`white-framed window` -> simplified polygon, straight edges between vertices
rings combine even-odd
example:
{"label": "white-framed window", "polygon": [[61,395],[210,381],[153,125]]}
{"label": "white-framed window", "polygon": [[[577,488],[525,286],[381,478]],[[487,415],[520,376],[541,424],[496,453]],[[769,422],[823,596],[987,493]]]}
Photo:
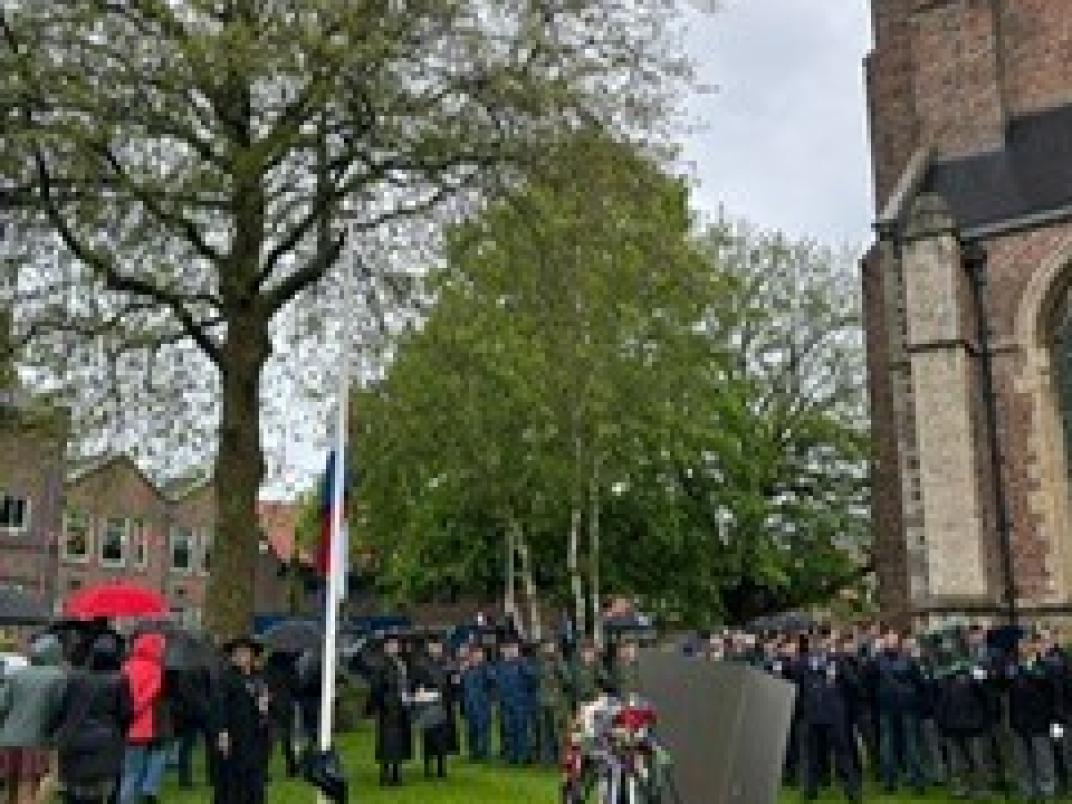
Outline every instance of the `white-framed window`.
{"label": "white-framed window", "polygon": [[0,494],[0,532],[16,534],[28,533],[30,527],[31,509],[31,501],[27,498],[4,492]]}
{"label": "white-framed window", "polygon": [[92,520],[86,512],[75,509],[70,509],[64,512],[62,548],[62,557],[66,562],[83,563],[88,562],[93,552],[92,525]]}
{"label": "white-framed window", "polygon": [[110,517],[105,519],[99,534],[99,560],[101,565],[107,567],[125,567],[130,527],[130,519],[118,517]]}
{"label": "white-framed window", "polygon": [[214,530],[210,528],[205,528],[200,531],[199,537],[198,568],[199,573],[203,575],[208,575],[211,570],[211,566],[212,552],[214,544]]}
{"label": "white-framed window", "polygon": [[131,538],[133,566],[137,570],[143,571],[147,569],[149,550],[148,541],[150,537],[148,523],[144,520],[139,518],[134,520],[131,529]]}
{"label": "white-framed window", "polygon": [[172,572],[188,573],[193,569],[194,561],[194,541],[192,532],[189,528],[174,526],[170,529],[169,546],[171,568]]}

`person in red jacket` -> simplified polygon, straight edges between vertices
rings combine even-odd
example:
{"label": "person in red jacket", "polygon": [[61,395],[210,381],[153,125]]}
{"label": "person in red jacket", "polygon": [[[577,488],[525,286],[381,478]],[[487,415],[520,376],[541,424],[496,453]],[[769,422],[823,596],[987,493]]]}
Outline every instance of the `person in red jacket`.
{"label": "person in red jacket", "polygon": [[164,687],[164,660],[165,638],[158,634],[146,633],[135,638],[128,658],[123,667],[123,673],[129,688],[132,718],[128,729],[119,803],[157,802],[166,764],[166,745],[171,736]]}

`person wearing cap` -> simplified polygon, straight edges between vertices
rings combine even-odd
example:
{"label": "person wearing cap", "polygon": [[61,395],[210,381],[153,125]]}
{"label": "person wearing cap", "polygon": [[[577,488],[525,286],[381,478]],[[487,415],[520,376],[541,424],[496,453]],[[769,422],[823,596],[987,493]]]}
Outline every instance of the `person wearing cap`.
{"label": "person wearing cap", "polygon": [[409,711],[406,703],[412,690],[409,668],[401,654],[401,641],[397,634],[390,633],[383,639],[383,660],[378,665],[371,680],[371,703],[376,716],[375,758],[380,768],[380,786],[396,786],[401,784],[400,765],[413,759],[412,730]]}
{"label": "person wearing cap", "polygon": [[213,721],[218,764],[214,775],[215,791],[214,804],[263,804],[265,796],[267,761],[270,749],[272,708],[270,690],[257,671],[257,661],[262,653],[262,645],[254,639],[246,637],[233,640],[225,644],[223,649],[229,660],[229,666],[221,676]]}

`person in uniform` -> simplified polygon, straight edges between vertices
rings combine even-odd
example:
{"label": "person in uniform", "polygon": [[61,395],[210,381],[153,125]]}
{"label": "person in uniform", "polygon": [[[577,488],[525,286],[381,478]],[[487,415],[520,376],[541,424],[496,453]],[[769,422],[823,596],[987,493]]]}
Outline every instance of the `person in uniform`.
{"label": "person in uniform", "polygon": [[231,663],[222,675],[214,706],[213,723],[217,761],[215,777],[215,804],[261,804],[265,801],[266,763],[270,747],[272,709],[270,692],[266,683],[256,671],[256,662],[262,651],[261,645],[250,637],[230,641],[223,648]]}
{"label": "person in uniform", "polygon": [[467,728],[467,749],[470,760],[475,762],[484,761],[489,757],[492,714],[491,698],[493,687],[493,681],[490,665],[486,662],[484,648],[477,643],[468,648],[466,665],[461,673],[462,706]]}
{"label": "person in uniform", "polygon": [[625,637],[619,644],[617,649],[612,682],[615,693],[620,699],[625,700],[640,694],[639,646],[635,639]]}
{"label": "person in uniform", "polygon": [[424,654],[414,669],[414,682],[417,688],[436,692],[439,696],[436,717],[431,719],[422,730],[422,753],[425,777],[431,777],[433,759],[436,766],[436,777],[446,778],[446,757],[456,755],[459,749],[456,715],[457,694],[460,678],[457,666],[447,656],[442,639],[433,635],[427,641]]}
{"label": "person in uniform", "polygon": [[385,786],[401,784],[400,765],[412,759],[413,753],[410,714],[407,701],[411,690],[411,682],[409,670],[401,652],[401,642],[397,635],[387,634],[383,642],[383,661],[379,663],[371,681],[371,703],[376,716],[376,742],[375,757],[380,769],[380,785]]}
{"label": "person in uniform", "polygon": [[531,665],[522,657],[519,644],[514,637],[508,635],[502,645],[502,657],[495,669],[495,679],[504,731],[506,761],[513,766],[527,764],[530,760],[528,735],[530,730],[532,691],[536,683]]}
{"label": "person in uniform", "polygon": [[918,741],[920,730],[919,720],[922,677],[918,663],[902,649],[902,634],[890,628],[885,637],[883,647],[876,658],[879,712],[881,777],[886,793],[891,794],[897,791],[902,768],[906,771],[908,781],[916,794],[923,794],[925,783]]}
{"label": "person in uniform", "polygon": [[851,717],[851,701],[857,693],[858,679],[854,678],[849,664],[839,659],[828,642],[809,653],[799,671],[799,690],[801,698],[803,793],[806,800],[813,800],[817,798],[827,754],[832,751],[836,770],[847,799],[854,804],[862,801],[862,783],[852,740]]}
{"label": "person in uniform", "polygon": [[990,665],[982,661],[973,661],[965,650],[938,670],[936,681],[935,719],[945,741],[951,792],[956,797],[984,798],[993,795],[994,789],[989,745],[993,702],[989,686],[992,682]]}
{"label": "person in uniform", "polygon": [[1049,673],[1043,659],[1043,646],[1037,637],[1020,640],[1018,648],[1018,662],[1011,662],[1007,670],[1009,720],[1019,793],[1026,801],[1045,801],[1054,799],[1057,792],[1057,784],[1054,746],[1051,740],[1057,720],[1059,691],[1056,679]]}
{"label": "person in uniform", "polygon": [[571,710],[575,715],[581,706],[596,700],[600,696],[600,691],[605,682],[599,657],[599,653],[593,641],[586,638],[581,645],[578,658],[572,669],[571,676]]}
{"label": "person in uniform", "polygon": [[541,764],[553,767],[559,763],[561,746],[569,716],[569,686],[568,671],[555,640],[547,640],[542,643],[538,666],[538,693],[537,714],[535,719],[537,755]]}

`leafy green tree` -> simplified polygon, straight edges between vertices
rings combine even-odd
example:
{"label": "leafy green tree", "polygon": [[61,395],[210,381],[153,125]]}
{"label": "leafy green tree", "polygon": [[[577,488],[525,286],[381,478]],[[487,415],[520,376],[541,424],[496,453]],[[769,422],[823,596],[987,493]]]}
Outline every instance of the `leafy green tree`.
{"label": "leafy green tree", "polygon": [[[439,570],[472,573],[472,560],[502,564],[503,547],[468,535],[492,522],[494,532],[508,537],[507,557],[519,551],[529,597],[537,585],[535,567],[565,566],[579,623],[600,611],[600,514],[607,491],[632,462],[665,448],[679,428],[687,388],[711,361],[710,344],[699,327],[720,286],[693,246],[686,188],[649,158],[592,130],[567,140],[515,196],[453,232],[446,266],[435,275],[437,304],[426,327],[403,347],[380,396],[355,406],[364,411],[369,466],[367,488],[374,519],[392,540],[400,523],[418,523],[409,548],[417,559],[395,564],[394,571],[407,578],[428,568],[427,551],[443,546],[438,535],[448,535],[451,555],[471,563],[436,564]],[[548,583],[560,581],[561,573],[543,572]]]}
{"label": "leafy green tree", "polygon": [[[650,130],[670,99],[676,66],[665,46],[663,3],[556,0],[495,4],[458,0],[302,0],[196,0],[58,4],[14,0],[0,13],[0,174],[19,259],[10,262],[32,359],[55,367],[56,381],[95,390],[122,376],[138,378],[126,390],[153,390],[161,378],[154,368],[162,353],[173,354],[174,375],[160,394],[138,397],[161,421],[160,438],[218,415],[215,475],[220,483],[218,538],[208,598],[208,624],[221,636],[242,632],[250,622],[256,526],[255,500],[265,472],[260,417],[262,374],[273,349],[272,323],[286,306],[321,283],[346,252],[374,252],[387,227],[423,217],[510,179],[509,167],[541,159],[548,143],[583,119],[634,132]],[[125,397],[108,409],[123,413],[133,404]],[[211,377],[195,395],[188,383]],[[199,360],[176,347],[194,344]]]}

